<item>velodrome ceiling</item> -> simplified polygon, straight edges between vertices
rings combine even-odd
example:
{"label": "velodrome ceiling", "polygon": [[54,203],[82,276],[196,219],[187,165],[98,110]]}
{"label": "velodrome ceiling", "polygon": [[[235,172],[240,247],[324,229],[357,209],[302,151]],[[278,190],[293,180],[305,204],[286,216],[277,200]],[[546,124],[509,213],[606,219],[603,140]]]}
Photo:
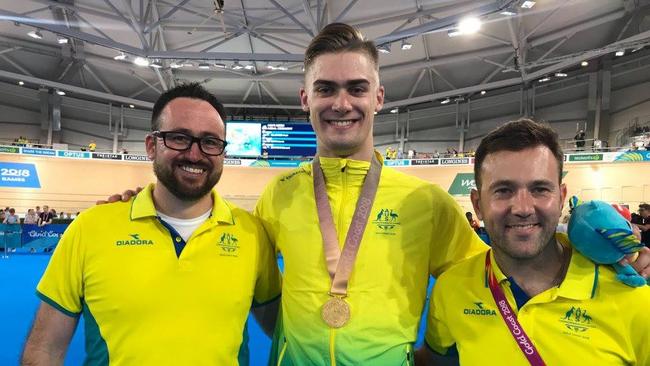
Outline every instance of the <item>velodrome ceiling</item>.
{"label": "velodrome ceiling", "polygon": [[[435,105],[449,97],[480,98],[482,91],[493,94],[536,83],[545,77],[556,78],[555,73],[580,74],[607,58],[615,62],[648,54],[643,48],[650,44],[650,0],[538,0],[532,8],[521,8],[523,1],[401,0],[142,0],[0,0],[0,80],[9,83],[25,82],[25,87],[37,88],[43,86],[64,90],[69,96],[148,108],[160,92],[179,82],[198,81],[213,91],[237,114],[302,116],[297,95],[302,81],[302,54],[313,35],[327,22],[342,21],[358,26],[368,38],[390,47],[391,52],[380,54],[380,73],[387,92],[386,111],[398,107],[420,108]],[[450,37],[459,20],[470,15],[477,15],[484,23],[477,34]],[[134,65],[135,57],[143,58],[162,67]],[[41,40],[30,37],[27,32],[40,32]],[[412,44],[411,50],[402,50],[403,43]],[[625,51],[625,56],[615,57],[615,51]],[[121,54],[127,56],[123,61],[114,58]],[[590,66],[580,66],[582,61],[588,61]]]}

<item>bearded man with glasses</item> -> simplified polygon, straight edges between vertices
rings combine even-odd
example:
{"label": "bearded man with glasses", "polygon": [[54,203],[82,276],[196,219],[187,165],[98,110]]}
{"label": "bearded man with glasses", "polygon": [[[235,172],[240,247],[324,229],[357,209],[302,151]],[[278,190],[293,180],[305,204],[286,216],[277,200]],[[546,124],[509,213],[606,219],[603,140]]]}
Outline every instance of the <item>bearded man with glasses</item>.
{"label": "bearded man with glasses", "polygon": [[[152,115],[152,131],[146,138],[145,143],[157,180],[127,202],[120,202],[92,207],[76,218],[64,234],[37,288],[37,295],[43,299],[23,354],[23,365],[61,364],[80,315],[85,319],[87,365],[247,365],[247,351],[243,345],[245,324],[250,307],[265,304],[255,315],[276,314],[280,287],[280,278],[273,251],[263,228],[255,217],[225,201],[213,190],[223,171],[226,128],[224,107],[214,96],[197,84],[188,84],[166,91],[155,104]],[[267,332],[275,325],[267,319]]]}

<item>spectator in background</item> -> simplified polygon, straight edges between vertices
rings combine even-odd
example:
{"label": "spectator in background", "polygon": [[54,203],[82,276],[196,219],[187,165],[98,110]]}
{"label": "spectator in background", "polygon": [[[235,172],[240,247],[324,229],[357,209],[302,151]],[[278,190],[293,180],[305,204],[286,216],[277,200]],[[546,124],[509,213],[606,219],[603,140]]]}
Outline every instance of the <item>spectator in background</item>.
{"label": "spectator in background", "polygon": [[42,211],[41,212],[41,208],[40,206],[36,206],[35,209],[35,213],[38,217],[40,215]]}
{"label": "spectator in background", "polygon": [[392,158],[393,152],[393,148],[390,146],[386,148],[385,153],[385,159],[387,160],[394,159]]}
{"label": "spectator in background", "polygon": [[582,151],[584,150],[585,142],[585,134],[584,130],[580,129],[574,137],[577,152],[578,151]]}
{"label": "spectator in background", "polygon": [[10,208],[7,215],[7,213],[6,212],[5,217],[2,222],[4,224],[19,224],[19,217],[15,214],[15,210],[14,208]]}
{"label": "spectator in background", "polygon": [[637,226],[641,232],[641,241],[648,247],[650,247],[650,204],[644,203],[639,205],[638,214],[633,213],[631,222]]}
{"label": "spectator in background", "polygon": [[37,224],[38,218],[36,214],[34,209],[28,209],[28,211],[25,216],[23,223],[24,224]]}
{"label": "spectator in background", "polygon": [[97,146],[95,140],[91,140],[89,144],[88,145],[88,150],[91,152],[95,152]]}
{"label": "spectator in background", "polygon": [[50,208],[46,205],[43,205],[43,210],[40,214],[37,221],[37,225],[40,226],[44,226],[52,223],[54,216],[53,212],[48,209]]}
{"label": "spectator in background", "polygon": [[71,215],[71,213],[66,213],[66,215],[65,219],[67,220],[71,220],[73,219]]}
{"label": "spectator in background", "polygon": [[473,218],[473,214],[470,212],[466,212],[466,214],[465,214],[469,224],[475,232],[479,229],[480,226],[479,226],[478,222],[474,219]]}
{"label": "spectator in background", "polygon": [[5,210],[0,210],[0,222],[3,222],[6,216]]}
{"label": "spectator in background", "polygon": [[23,147],[27,146],[28,140],[27,138],[23,136],[19,136],[19,137],[15,139],[13,144],[11,145],[19,146],[23,146]]}

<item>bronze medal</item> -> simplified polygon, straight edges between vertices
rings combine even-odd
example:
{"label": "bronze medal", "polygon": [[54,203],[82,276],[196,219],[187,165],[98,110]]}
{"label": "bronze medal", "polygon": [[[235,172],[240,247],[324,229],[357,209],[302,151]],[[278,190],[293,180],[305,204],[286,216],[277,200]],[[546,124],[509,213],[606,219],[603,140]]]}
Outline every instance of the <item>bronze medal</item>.
{"label": "bronze medal", "polygon": [[337,297],[332,297],[323,305],[321,311],[321,315],[323,320],[329,327],[334,328],[341,328],[349,321],[350,317],[350,307],[348,303],[341,298]]}

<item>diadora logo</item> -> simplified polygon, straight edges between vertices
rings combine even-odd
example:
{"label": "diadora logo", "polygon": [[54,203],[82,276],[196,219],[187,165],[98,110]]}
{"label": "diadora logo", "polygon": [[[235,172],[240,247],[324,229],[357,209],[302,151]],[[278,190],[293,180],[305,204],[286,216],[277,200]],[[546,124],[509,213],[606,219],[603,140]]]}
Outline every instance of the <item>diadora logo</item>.
{"label": "diadora logo", "polygon": [[304,173],[305,173],[304,170],[300,169],[293,172],[292,172],[285,176],[280,179],[280,182],[283,182],[288,180],[299,174]]}
{"label": "diadora logo", "polygon": [[482,302],[474,302],[475,307],[471,308],[466,308],[462,311],[465,315],[484,316],[496,316],[496,311],[491,309],[487,309]]}
{"label": "diadora logo", "polygon": [[567,329],[571,330],[571,333],[565,332],[566,333],[576,335],[583,333],[590,329],[594,327],[593,322],[593,318],[588,314],[587,310],[579,307],[572,307],[566,311],[564,315],[560,320],[564,324]]}
{"label": "diadora logo", "polygon": [[233,234],[227,233],[223,233],[220,238],[217,244],[221,249],[222,251],[221,255],[226,256],[238,256],[238,248],[239,250],[238,240]]}
{"label": "diadora logo", "polygon": [[129,234],[130,238],[123,240],[118,240],[114,243],[119,246],[124,245],[152,245],[155,243],[151,240],[145,239],[140,238],[140,234]]}
{"label": "diadora logo", "polygon": [[400,226],[399,217],[398,213],[392,209],[382,208],[377,214],[375,220],[371,222],[381,230],[376,233],[380,234],[391,235],[395,235],[394,229]]}

